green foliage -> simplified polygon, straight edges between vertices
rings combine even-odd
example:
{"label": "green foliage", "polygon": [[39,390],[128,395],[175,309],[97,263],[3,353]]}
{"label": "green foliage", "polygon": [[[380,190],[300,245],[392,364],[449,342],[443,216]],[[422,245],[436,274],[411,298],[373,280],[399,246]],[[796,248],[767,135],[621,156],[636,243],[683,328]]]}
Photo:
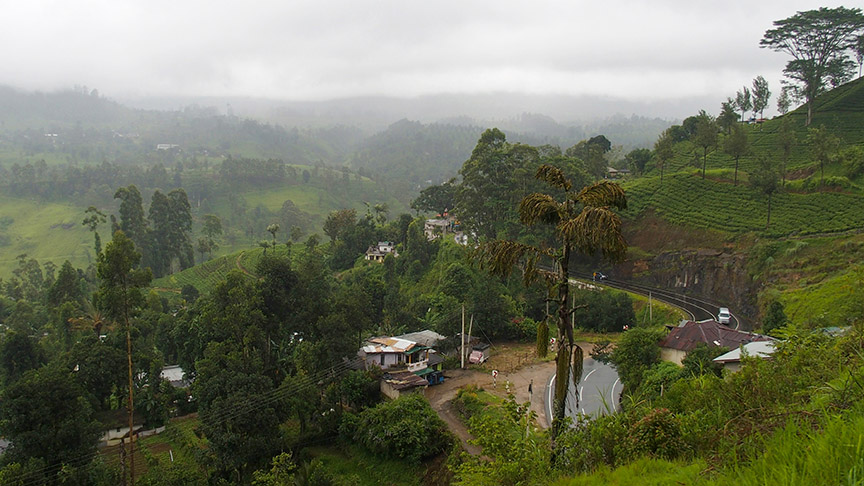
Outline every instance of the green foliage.
{"label": "green foliage", "polygon": [[536,342],[536,348],[537,356],[542,359],[546,357],[549,349],[549,343],[550,339],[549,334],[549,327],[545,319],[543,320],[537,321]]}
{"label": "green foliage", "polygon": [[787,323],[788,319],[784,311],[784,306],[778,299],[769,304],[765,312],[765,314],[762,320],[762,332],[769,333],[774,330],[784,327]]}
{"label": "green foliage", "polygon": [[683,369],[685,375],[696,376],[708,373],[712,373],[720,377],[722,369],[722,365],[713,362],[713,359],[729,351],[728,348],[717,346],[709,346],[704,343],[698,343],[695,348],[689,351],[682,361]]}
{"label": "green foliage", "polygon": [[759,46],[788,54],[792,57],[784,69],[784,73],[794,84],[789,85],[797,96],[806,100],[808,107],[807,126],[811,121],[814,100],[829,86],[838,86],[850,78],[855,65],[848,58],[850,49],[855,43],[864,25],[864,16],[858,8],[847,9],[843,7],[831,8],[822,7],[817,10],[800,11],[791,17],[774,22],[775,28],[767,30]]}
{"label": "green foliage", "polygon": [[627,454],[631,457],[643,455],[650,455],[666,459],[674,459],[682,453],[680,427],[677,418],[667,409],[655,409],[631,425],[624,446]]}
{"label": "green foliage", "polygon": [[5,459],[12,462],[37,458],[43,460],[46,466],[52,467],[52,476],[61,474],[60,465],[79,466],[88,462],[80,459],[95,455],[100,426],[93,418],[93,411],[78,385],[70,376],[70,372],[53,365],[26,373],[21,379],[6,387],[0,402],[0,433],[14,444],[5,453]]}
{"label": "green foliage", "polygon": [[573,304],[575,308],[574,314],[576,325],[585,330],[597,332],[620,332],[627,326],[632,326],[635,321],[633,302],[628,293],[607,290],[603,291],[577,290],[574,294]]}
{"label": "green foliage", "polygon": [[446,449],[451,440],[446,426],[422,396],[417,394],[410,394],[389,402],[383,403],[360,414],[360,419],[355,435],[355,440],[374,453],[406,460],[410,462],[416,462],[422,459],[433,456]]}
{"label": "green foliage", "polygon": [[657,329],[643,328],[633,328],[622,334],[610,356],[610,360],[615,366],[624,385],[626,390],[637,390],[642,381],[643,373],[660,361],[660,349],[657,344],[665,335],[665,330],[661,328]]}

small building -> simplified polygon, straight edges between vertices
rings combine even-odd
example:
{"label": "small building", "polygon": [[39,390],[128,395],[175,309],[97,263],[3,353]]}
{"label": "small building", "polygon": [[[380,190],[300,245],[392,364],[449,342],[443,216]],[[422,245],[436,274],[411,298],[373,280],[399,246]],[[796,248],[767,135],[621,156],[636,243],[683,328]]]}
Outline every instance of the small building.
{"label": "small building", "polygon": [[[380,368],[385,371],[380,385],[382,393],[391,398],[395,398],[419,386],[435,385],[444,382],[443,367],[444,358],[433,349],[425,344],[437,344],[444,337],[432,331],[427,330],[396,337],[377,337],[368,340],[358,352],[364,369]],[[405,338],[415,337],[419,342]]]}
{"label": "small building", "polygon": [[174,388],[187,388],[191,385],[191,381],[187,376],[183,369],[178,365],[164,366],[159,376],[163,379],[168,381]]}
{"label": "small building", "polygon": [[741,367],[741,361],[743,357],[748,356],[763,358],[768,358],[775,352],[774,342],[770,341],[755,341],[744,344],[728,352],[713,359],[713,362],[721,364],[723,368],[732,372],[740,371]]}
{"label": "small building", "polygon": [[389,372],[384,374],[380,383],[380,391],[389,398],[394,399],[409,393],[422,392],[430,384],[427,380],[410,371],[403,371],[399,372]]}
{"label": "small building", "polygon": [[368,340],[358,353],[365,364],[366,370],[374,366],[384,370],[403,367],[412,372],[428,367],[427,366],[430,347],[422,346],[412,341],[390,337],[377,337]]}
{"label": "small building", "polygon": [[395,247],[395,243],[387,241],[378,242],[378,245],[371,245],[367,250],[364,258],[368,261],[383,262],[387,255],[391,254],[395,257],[399,257]]}
{"label": "small building", "polygon": [[618,169],[611,167],[607,167],[606,176],[609,179],[619,179],[630,175],[629,169]]}
{"label": "small building", "polygon": [[449,233],[452,228],[450,219],[427,219],[424,224],[424,233],[427,239],[431,241]]}
{"label": "small building", "polygon": [[424,330],[415,332],[403,334],[404,335],[394,336],[394,339],[402,339],[414,342],[423,346],[432,348],[437,346],[442,341],[446,339],[446,337],[430,330]]}
{"label": "small building", "polygon": [[661,359],[681,365],[686,354],[702,342],[708,346],[724,347],[732,349],[751,342],[764,341],[773,341],[772,337],[732,329],[713,320],[709,319],[702,321],[684,321],[677,327],[673,328],[670,332],[659,344],[661,351]]}

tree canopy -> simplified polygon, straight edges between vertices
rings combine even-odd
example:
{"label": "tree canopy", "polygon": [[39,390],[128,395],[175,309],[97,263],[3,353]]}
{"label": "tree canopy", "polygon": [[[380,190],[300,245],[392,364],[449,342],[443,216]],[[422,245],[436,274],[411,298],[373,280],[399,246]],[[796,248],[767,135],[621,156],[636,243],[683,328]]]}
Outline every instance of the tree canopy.
{"label": "tree canopy", "polygon": [[793,92],[797,97],[805,99],[808,107],[807,126],[811,123],[813,111],[813,101],[829,86],[838,86],[849,79],[854,72],[855,63],[850,59],[850,55],[864,27],[864,17],[860,9],[843,7],[831,8],[822,7],[817,10],[799,12],[789,18],[773,22],[775,27],[766,31],[759,47],[767,48],[790,55],[792,59],[787,62],[784,73],[790,81]]}

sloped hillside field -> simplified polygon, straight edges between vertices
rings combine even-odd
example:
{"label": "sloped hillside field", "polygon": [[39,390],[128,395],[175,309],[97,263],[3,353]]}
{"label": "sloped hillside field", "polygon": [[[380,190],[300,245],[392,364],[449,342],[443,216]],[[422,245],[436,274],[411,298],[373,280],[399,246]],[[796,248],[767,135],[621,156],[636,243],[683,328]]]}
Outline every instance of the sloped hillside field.
{"label": "sloped hillside field", "polygon": [[628,197],[628,209],[624,215],[629,218],[636,218],[650,208],[671,223],[735,233],[752,232],[774,237],[844,232],[864,227],[864,197],[854,194],[835,192],[807,193],[779,192],[772,197],[770,226],[766,227],[768,212],[768,199],[746,184],[719,183],[709,180],[704,180],[697,174],[679,173],[664,177],[663,183],[659,177],[638,179],[624,184]]}

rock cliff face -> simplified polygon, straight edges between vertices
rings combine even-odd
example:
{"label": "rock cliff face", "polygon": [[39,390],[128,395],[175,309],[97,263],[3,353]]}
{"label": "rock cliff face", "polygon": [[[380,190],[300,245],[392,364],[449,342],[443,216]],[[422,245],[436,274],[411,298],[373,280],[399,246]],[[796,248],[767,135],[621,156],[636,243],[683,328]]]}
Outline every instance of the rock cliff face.
{"label": "rock cliff face", "polygon": [[746,267],[746,255],[728,250],[707,249],[665,252],[653,258],[625,262],[615,268],[615,277],[663,289],[675,289],[684,294],[700,298],[731,309],[734,314],[744,318],[746,327],[751,327],[758,313],[756,305],[757,286],[748,273]]}

